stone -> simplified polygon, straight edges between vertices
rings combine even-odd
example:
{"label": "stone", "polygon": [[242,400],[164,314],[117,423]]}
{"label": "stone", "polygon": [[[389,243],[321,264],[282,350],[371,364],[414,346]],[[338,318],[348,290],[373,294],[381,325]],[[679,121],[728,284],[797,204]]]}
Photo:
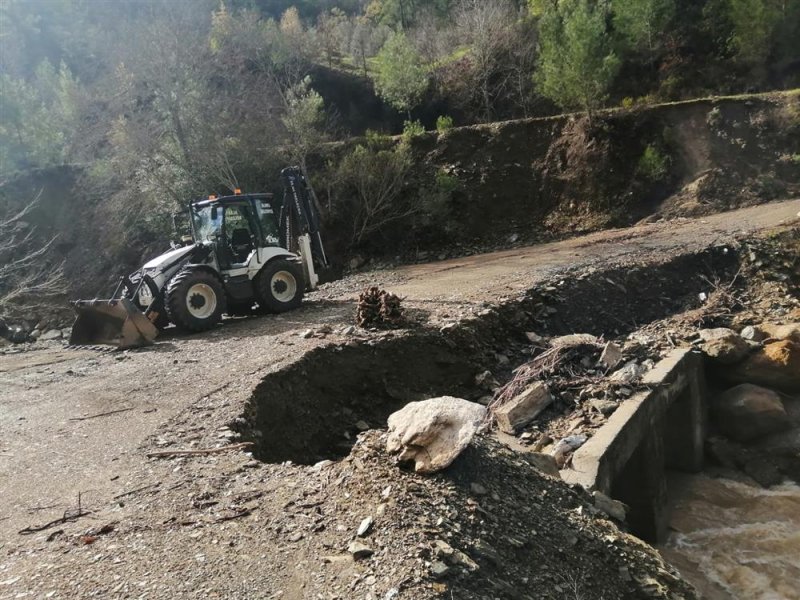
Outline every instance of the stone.
{"label": "stone", "polygon": [[361,432],[369,430],[370,428],[369,424],[362,420],[360,420],[355,423],[355,427]]}
{"label": "stone", "polygon": [[623,358],[622,350],[618,345],[613,342],[608,342],[604,348],[599,360],[602,365],[609,369],[614,369],[622,362]]}
{"label": "stone", "polygon": [[763,487],[768,488],[782,483],[784,479],[783,475],[774,463],[767,457],[757,457],[744,464],[743,469],[745,473]]}
{"label": "stone", "polygon": [[725,435],[737,441],[747,441],[786,429],[791,426],[782,402],[778,394],[771,390],[751,384],[741,384],[726,391],[716,398],[712,403],[713,424]]}
{"label": "stone", "polygon": [[443,396],[422,401],[412,402],[390,416],[388,420],[389,429],[386,446],[388,453],[397,454],[400,462],[414,462],[416,473],[433,473],[448,467],[469,444],[482,425],[487,415],[487,409],[482,405],[458,398]]}
{"label": "stone", "polygon": [[349,262],[349,266],[352,271],[358,269],[366,263],[363,257],[359,255],[355,255]]}
{"label": "stone", "polygon": [[728,439],[720,436],[714,436],[707,440],[705,446],[705,450],[708,457],[714,462],[727,468],[734,469],[744,462],[743,457],[748,454],[744,448]]}
{"label": "stone", "polygon": [[626,505],[619,501],[613,499],[598,491],[594,491],[592,495],[593,495],[594,504],[596,508],[619,522],[624,522],[626,517],[627,511]]}
{"label": "stone", "polygon": [[560,479],[561,475],[557,465],[555,457],[547,454],[536,452],[527,452],[522,455],[524,459],[535,467],[539,471],[546,475]]}
{"label": "stone", "polygon": [[[600,399],[596,399],[589,400],[588,405],[593,409],[605,416],[612,414],[618,407],[618,403],[610,400]],[[626,395],[622,390],[619,390],[621,394]]]}
{"label": "stone", "polygon": [[[756,447],[758,451],[766,455],[775,456],[800,457],[800,426],[766,436],[758,442]],[[791,419],[791,413],[788,409],[787,411]],[[785,404],[784,408],[789,408]]]}
{"label": "stone", "polygon": [[800,323],[780,324],[768,323],[764,323],[759,326],[759,330],[763,333],[765,339],[780,340],[790,340],[800,343]]}
{"label": "stone", "polygon": [[362,520],[357,530],[357,536],[362,537],[366,536],[371,529],[373,525],[374,521],[372,517],[368,516]]}
{"label": "stone", "polygon": [[552,396],[544,384],[540,382],[536,382],[509,401],[494,410],[494,416],[501,430],[509,434],[515,434],[516,430],[529,423],[539,415],[553,400]]}
{"label": "stone", "polygon": [[476,385],[482,388],[487,390],[491,390],[499,385],[490,370],[486,370],[476,375],[474,380]]}
{"label": "stone", "polygon": [[765,333],[758,328],[753,326],[747,326],[742,329],[739,336],[748,341],[759,342],[763,341],[767,337]]}
{"label": "stone", "polygon": [[314,336],[314,331],[311,329],[307,329],[301,333],[301,337],[305,339],[308,339]]}
{"label": "stone", "polygon": [[578,434],[562,438],[554,447],[551,453],[560,469],[562,468],[566,462],[567,455],[582,446],[588,439],[586,435],[582,434]]}
{"label": "stone", "polygon": [[746,341],[733,330],[725,328],[710,329],[700,330],[699,333],[701,339],[700,350],[710,358],[721,364],[733,364],[738,362],[744,358],[748,353],[750,348]]}
{"label": "stone", "polygon": [[41,336],[42,335],[42,331],[37,329],[34,329],[29,335],[30,339],[34,340],[38,340]]}
{"label": "stone", "polygon": [[609,381],[624,384],[630,384],[639,380],[647,370],[645,366],[639,364],[635,361],[630,361],[616,371],[609,377]]}
{"label": "stone", "polygon": [[354,559],[359,560],[371,556],[374,552],[370,547],[358,541],[354,541],[349,544],[348,548],[348,552],[352,555]]}
{"label": "stone", "polygon": [[62,332],[57,329],[52,329],[45,332],[40,336],[40,340],[44,341],[62,339]]}
{"label": "stone", "polygon": [[800,343],[789,340],[783,340],[768,344],[752,354],[734,368],[726,371],[723,376],[734,382],[746,382],[790,392],[800,391]]}
{"label": "stone", "polygon": [[450,569],[444,562],[440,561],[434,561],[431,566],[431,574],[436,578],[443,578],[449,573]]}
{"label": "stone", "polygon": [[479,483],[474,482],[470,484],[470,489],[473,495],[484,495],[488,494],[488,490],[484,486]]}
{"label": "stone", "polygon": [[435,556],[439,559],[449,564],[463,567],[470,571],[475,571],[479,570],[479,565],[474,561],[465,553],[451,547],[448,543],[443,540],[435,540],[433,543],[433,551]]}
{"label": "stone", "polygon": [[493,565],[498,566],[503,562],[497,550],[489,544],[483,540],[479,540],[475,543],[473,548],[476,555],[492,563]]}
{"label": "stone", "polygon": [[529,341],[533,344],[540,344],[544,342],[544,338],[540,335],[534,332],[526,332],[525,335]]}

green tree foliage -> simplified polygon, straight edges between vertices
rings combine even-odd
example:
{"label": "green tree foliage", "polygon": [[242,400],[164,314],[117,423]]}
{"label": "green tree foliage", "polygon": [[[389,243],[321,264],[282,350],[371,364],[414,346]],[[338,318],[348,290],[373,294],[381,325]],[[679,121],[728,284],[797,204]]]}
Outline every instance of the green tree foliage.
{"label": "green tree foliage", "polygon": [[30,81],[5,74],[0,74],[3,108],[0,112],[0,173],[27,167],[42,167],[66,163],[69,159],[71,148],[75,140],[78,123],[78,107],[80,100],[80,88],[78,82],[64,62],[57,70],[45,59],[36,69]]}
{"label": "green tree foliage", "polygon": [[651,61],[658,45],[663,36],[663,31],[675,12],[675,0],[613,0],[612,6],[614,27],[624,40],[635,50],[647,52]]}
{"label": "green tree foliage", "polygon": [[342,190],[343,206],[339,207],[342,213],[348,216],[352,233],[351,241],[354,246],[364,243],[370,236],[388,224],[408,217],[419,211],[420,207],[413,204],[403,197],[404,184],[412,165],[410,154],[406,144],[386,147],[382,144],[368,144],[358,146],[339,163],[336,178]]}
{"label": "green tree foliage", "polygon": [[284,95],[286,107],[285,113],[281,119],[289,135],[288,153],[305,171],[307,156],[328,139],[327,132],[327,121],[323,99],[311,86],[311,78],[307,76],[298,83],[287,90]]}
{"label": "green tree foliage", "polygon": [[540,54],[538,68],[535,78],[541,93],[563,108],[582,108],[590,112],[603,104],[608,92],[621,63],[612,49],[609,35],[606,28],[607,6],[604,2],[595,3],[588,0],[560,0],[547,5],[540,20]]}
{"label": "green tree foliage", "polygon": [[393,28],[397,30],[409,28],[417,22],[421,15],[446,16],[449,12],[450,6],[455,3],[450,0],[373,0],[366,5],[365,14],[375,21]]}
{"label": "green tree foliage", "polygon": [[779,20],[782,16],[781,5],[786,3],[775,0],[728,0],[729,17],[733,27],[733,33],[731,43],[736,52],[739,59],[746,64],[755,66],[763,64],[769,55],[772,48],[773,35]]}
{"label": "green tree foliage", "polygon": [[428,71],[422,63],[421,57],[403,32],[392,34],[378,54],[376,60],[376,70],[373,76],[376,89],[379,95],[396,109],[407,112],[410,117],[410,111],[419,104],[429,84],[429,76]]}

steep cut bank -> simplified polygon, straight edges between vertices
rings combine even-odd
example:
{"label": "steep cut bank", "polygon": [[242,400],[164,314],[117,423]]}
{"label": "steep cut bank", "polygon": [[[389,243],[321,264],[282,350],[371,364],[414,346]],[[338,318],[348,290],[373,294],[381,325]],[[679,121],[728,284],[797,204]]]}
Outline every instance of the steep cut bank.
{"label": "steep cut bank", "polygon": [[[578,114],[458,128],[442,133],[429,132],[410,139],[411,164],[397,201],[413,207],[405,217],[384,221],[358,244],[354,244],[352,212],[364,209],[352,191],[329,171],[352,144],[338,145],[311,170],[325,212],[325,240],[335,267],[328,276],[335,277],[348,263],[357,266],[369,261],[412,262],[459,256],[615,226],[625,226],[640,220],[703,214],[794,196],[800,186],[800,92],[791,92],[690,101],[629,110],[617,109],[597,113],[591,123]],[[69,298],[93,296],[167,247],[170,225],[169,212],[155,214],[136,206],[114,206],[92,183],[91,166],[67,166],[17,175],[0,184],[0,200],[14,210],[41,193],[40,205],[29,218],[41,243],[58,236],[51,250],[53,262],[63,260]],[[258,188],[279,192],[278,165],[289,161],[273,157],[264,168]],[[25,317],[34,322],[44,315],[36,313]],[[390,146],[399,142],[392,139],[381,142]]]}
{"label": "steep cut bank", "polygon": [[442,134],[427,133],[412,140],[417,178],[428,181],[410,192],[424,205],[437,184],[453,190],[444,206],[438,205],[436,219],[418,218],[413,228],[401,223],[381,234],[392,236],[399,248],[442,251],[446,255],[469,251],[472,246],[501,245],[633,224],[637,220],[697,216],[796,195],[800,179],[800,93],[794,92],[697,100],[628,110],[614,109],[597,113],[591,121],[581,115],[567,115],[459,128]]}

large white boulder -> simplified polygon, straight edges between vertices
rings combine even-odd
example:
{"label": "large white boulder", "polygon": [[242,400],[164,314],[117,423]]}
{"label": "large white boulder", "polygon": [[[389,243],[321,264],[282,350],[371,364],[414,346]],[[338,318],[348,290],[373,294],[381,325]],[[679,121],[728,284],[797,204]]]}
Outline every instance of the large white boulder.
{"label": "large white boulder", "polygon": [[436,398],[410,403],[400,410],[392,414],[388,419],[389,433],[387,441],[387,451],[398,456],[401,462],[414,462],[416,473],[433,473],[448,467],[469,444],[476,433],[484,423],[486,416],[486,408],[479,404],[448,396]]}

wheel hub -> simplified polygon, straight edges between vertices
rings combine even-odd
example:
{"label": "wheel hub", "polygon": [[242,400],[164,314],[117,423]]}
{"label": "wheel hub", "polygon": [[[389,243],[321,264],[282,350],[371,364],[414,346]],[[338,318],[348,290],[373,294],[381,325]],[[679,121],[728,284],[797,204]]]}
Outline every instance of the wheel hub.
{"label": "wheel hub", "polygon": [[189,298],[189,303],[191,307],[197,309],[202,308],[206,304],[206,300],[202,295],[198,294],[194,294]]}
{"label": "wheel hub", "polygon": [[212,317],[217,307],[217,297],[215,292],[212,287],[205,283],[196,283],[188,289],[185,301],[187,309],[192,316],[197,319],[206,319]]}
{"label": "wheel hub", "polygon": [[282,270],[277,272],[272,276],[271,287],[273,297],[280,302],[287,303],[291,301],[295,296],[298,290],[298,283],[292,272]]}

